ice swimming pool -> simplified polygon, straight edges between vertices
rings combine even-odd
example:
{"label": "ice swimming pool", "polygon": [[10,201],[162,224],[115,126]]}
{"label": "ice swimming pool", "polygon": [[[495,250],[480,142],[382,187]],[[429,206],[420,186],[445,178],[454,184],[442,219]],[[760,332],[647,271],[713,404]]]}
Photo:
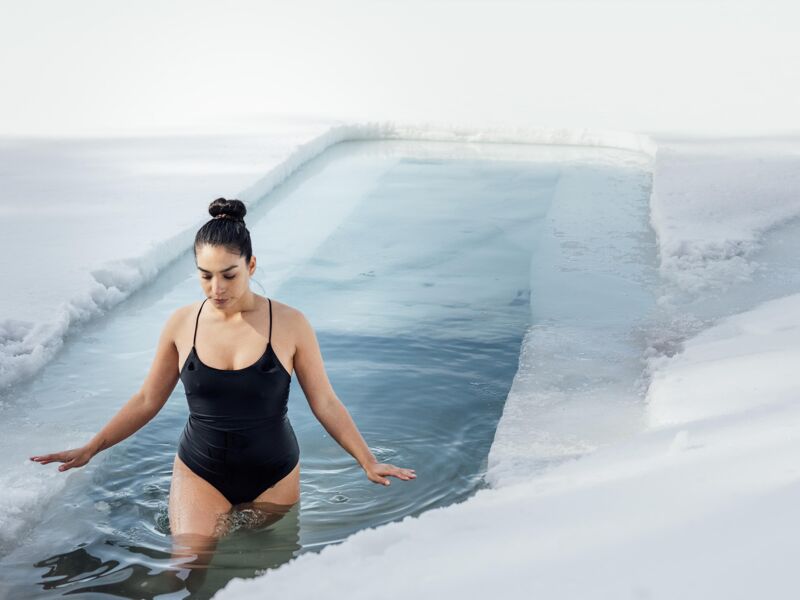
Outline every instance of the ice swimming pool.
{"label": "ice swimming pool", "polygon": [[[518,363],[523,334],[533,325],[548,331],[539,344],[548,379],[542,385],[567,390],[607,384],[614,397],[603,404],[604,427],[571,436],[576,450],[637,428],[640,359],[654,300],[656,254],[647,211],[650,180],[647,158],[630,152],[562,147],[395,142],[339,143],[314,160],[252,210],[247,219],[260,265],[254,290],[302,309],[316,327],[331,380],[378,459],[417,469],[417,480],[380,488],[365,479],[356,463],[328,436],[310,412],[295,381],[292,386],[289,413],[301,447],[301,505],[267,531],[241,529],[220,543],[202,592],[210,595],[234,576],[250,576],[342,539],[354,531],[464,500],[482,486],[488,451]],[[26,528],[23,539],[7,544],[1,567],[12,594],[49,597],[81,591],[120,596],[157,595],[170,564],[166,509],[172,458],[187,411],[180,384],[161,413],[135,436],[95,458],[86,469],[70,472],[67,486],[49,500],[39,521]],[[86,441],[142,383],[161,326],[172,309],[201,297],[190,251],[147,286],[102,318],[75,332],[58,358],[31,382],[12,389],[3,400],[4,436],[11,469],[28,455]],[[571,405],[569,418],[559,421],[555,410],[531,436],[545,436],[600,405],[587,402]],[[606,337],[584,338],[575,326],[589,322]],[[573,358],[592,368],[575,372]]]}

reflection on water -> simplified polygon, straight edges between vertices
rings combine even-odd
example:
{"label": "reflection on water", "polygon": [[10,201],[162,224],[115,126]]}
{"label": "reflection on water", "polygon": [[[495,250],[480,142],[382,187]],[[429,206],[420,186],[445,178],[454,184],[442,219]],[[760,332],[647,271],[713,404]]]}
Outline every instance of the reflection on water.
{"label": "reflection on water", "polygon": [[[210,598],[233,577],[254,577],[293,558],[300,549],[298,504],[289,507],[265,503],[239,505],[220,518],[223,529],[219,538],[186,535],[173,538],[173,552],[169,553],[157,549],[106,539],[90,544],[81,544],[75,548],[33,563],[34,568],[45,569],[40,575],[38,584],[43,591],[60,591],[63,596],[93,593],[126,598],[168,598]],[[20,591],[20,597],[30,597],[30,590]],[[132,562],[131,555],[138,555],[138,562]]]}

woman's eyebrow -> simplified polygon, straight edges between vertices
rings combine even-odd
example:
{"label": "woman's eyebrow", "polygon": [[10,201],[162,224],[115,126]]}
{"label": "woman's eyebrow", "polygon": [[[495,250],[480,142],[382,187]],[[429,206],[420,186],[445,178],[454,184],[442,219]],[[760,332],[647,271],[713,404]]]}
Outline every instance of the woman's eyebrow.
{"label": "woman's eyebrow", "polygon": [[[221,272],[223,273],[235,268],[239,266],[240,265],[234,264],[220,271]],[[211,271],[204,269],[198,265],[197,268],[202,271],[206,273],[211,273]]]}

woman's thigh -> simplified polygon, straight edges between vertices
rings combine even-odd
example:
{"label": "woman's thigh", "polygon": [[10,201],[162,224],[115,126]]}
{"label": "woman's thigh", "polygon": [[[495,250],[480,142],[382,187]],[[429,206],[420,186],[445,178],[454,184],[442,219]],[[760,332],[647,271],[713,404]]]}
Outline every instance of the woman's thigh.
{"label": "woman's thigh", "polygon": [[286,506],[291,506],[300,500],[300,463],[298,462],[294,469],[282,479],[273,486],[261,493],[253,502],[256,503],[269,503]]}
{"label": "woman's thigh", "polygon": [[170,529],[173,536],[196,536],[221,537],[224,533],[225,515],[231,510],[231,504],[215,487],[193,472],[176,456],[173,465],[173,472],[169,498],[169,513]]}
{"label": "woman's thigh", "polygon": [[194,473],[176,456],[173,465],[173,472],[169,500],[169,512],[170,528],[173,538],[172,559],[178,559],[183,568],[188,569],[183,582],[176,580],[177,589],[185,589],[193,593],[201,589],[207,573],[207,568],[213,558],[218,539],[228,532],[228,516],[231,506],[225,497],[209,483]]}

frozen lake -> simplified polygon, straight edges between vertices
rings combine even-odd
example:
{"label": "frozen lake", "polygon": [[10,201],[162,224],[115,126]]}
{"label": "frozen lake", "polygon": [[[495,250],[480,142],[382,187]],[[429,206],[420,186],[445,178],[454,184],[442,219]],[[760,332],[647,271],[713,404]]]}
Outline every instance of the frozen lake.
{"label": "frozen lake", "polygon": [[[418,479],[383,488],[368,481],[355,461],[329,437],[308,408],[297,380],[293,380],[288,411],[301,448],[301,502],[282,520],[267,530],[238,529],[220,543],[202,591],[208,597],[234,577],[251,577],[303,553],[339,542],[355,531],[465,500],[485,485],[486,460],[518,363],[524,334],[534,337],[536,372],[543,418],[529,435],[543,450],[529,459],[546,466],[638,429],[642,413],[642,356],[656,321],[657,252],[648,221],[649,159],[630,152],[568,147],[386,141],[340,143],[309,163],[249,211],[246,218],[259,264],[254,291],[300,308],[316,328],[331,382],[378,459],[414,468]],[[140,432],[97,457],[85,468],[68,472],[64,486],[46,499],[45,509],[12,540],[3,540],[2,578],[12,597],[53,597],[91,591],[99,597],[155,597],[169,582],[170,551],[167,498],[176,442],[189,412],[179,383],[162,412]],[[190,250],[161,272],[157,279],[106,314],[68,335],[63,349],[34,379],[5,391],[2,398],[2,467],[29,485],[43,485],[25,458],[86,442],[138,388],[149,367],[158,333],[172,309],[202,298]]]}

